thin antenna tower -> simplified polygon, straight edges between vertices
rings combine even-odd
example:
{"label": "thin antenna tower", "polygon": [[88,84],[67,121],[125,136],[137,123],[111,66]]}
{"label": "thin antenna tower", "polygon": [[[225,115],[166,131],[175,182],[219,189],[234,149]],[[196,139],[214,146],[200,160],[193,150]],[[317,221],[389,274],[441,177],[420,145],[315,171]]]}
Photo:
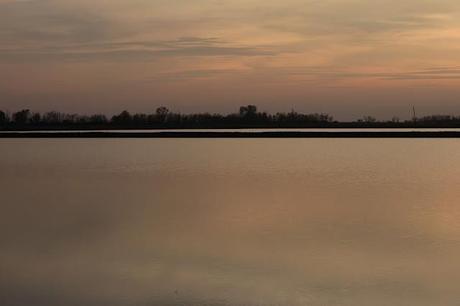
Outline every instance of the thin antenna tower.
{"label": "thin antenna tower", "polygon": [[417,119],[415,106],[413,106],[412,111],[413,117],[413,121],[416,121]]}

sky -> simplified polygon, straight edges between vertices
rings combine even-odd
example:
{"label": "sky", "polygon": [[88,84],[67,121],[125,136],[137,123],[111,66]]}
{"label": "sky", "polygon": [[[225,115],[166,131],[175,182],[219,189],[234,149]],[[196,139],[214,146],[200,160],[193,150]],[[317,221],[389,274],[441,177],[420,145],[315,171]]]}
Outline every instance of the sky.
{"label": "sky", "polygon": [[236,111],[240,105],[254,104],[264,111],[326,112],[338,119],[347,120],[369,115],[382,119],[394,117],[410,118],[413,105],[419,114],[460,114],[460,0],[245,0],[0,0],[0,108],[11,111],[26,108],[36,111],[54,111],[115,114],[127,108],[132,112],[152,112],[162,104],[173,110],[185,113],[205,111],[227,113]]}

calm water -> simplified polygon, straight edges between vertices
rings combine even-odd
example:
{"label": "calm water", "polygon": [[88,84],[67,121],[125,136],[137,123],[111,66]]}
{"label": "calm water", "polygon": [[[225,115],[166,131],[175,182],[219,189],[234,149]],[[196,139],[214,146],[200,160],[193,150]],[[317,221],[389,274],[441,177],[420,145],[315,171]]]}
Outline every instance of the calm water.
{"label": "calm water", "polygon": [[5,306],[199,306],[402,305],[458,305],[460,296],[460,141],[452,139],[157,139],[140,140],[136,139],[56,140],[0,140],[0,305]]}

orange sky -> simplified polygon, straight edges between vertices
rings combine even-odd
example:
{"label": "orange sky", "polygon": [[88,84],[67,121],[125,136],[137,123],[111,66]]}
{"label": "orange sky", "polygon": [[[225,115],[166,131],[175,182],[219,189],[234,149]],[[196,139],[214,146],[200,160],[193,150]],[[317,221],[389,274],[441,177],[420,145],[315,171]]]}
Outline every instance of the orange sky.
{"label": "orange sky", "polygon": [[110,114],[125,109],[144,112],[153,111],[158,105],[165,105],[176,111],[189,112],[201,111],[234,112],[240,104],[256,103],[260,109],[272,112],[278,111],[327,112],[340,119],[354,119],[368,114],[380,118],[409,117],[411,105],[415,105],[420,114],[445,113],[460,115],[460,2],[456,0],[390,0],[380,1],[358,0],[125,0],[0,0],[0,109],[14,110],[27,107],[37,111],[54,110],[85,113],[102,112]]}

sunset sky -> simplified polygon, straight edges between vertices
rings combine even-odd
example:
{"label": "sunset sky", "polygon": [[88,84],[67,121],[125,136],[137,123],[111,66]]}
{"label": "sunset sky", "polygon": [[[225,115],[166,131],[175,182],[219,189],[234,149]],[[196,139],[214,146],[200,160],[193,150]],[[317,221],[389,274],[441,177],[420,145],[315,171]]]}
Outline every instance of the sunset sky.
{"label": "sunset sky", "polygon": [[296,110],[303,112],[327,112],[342,120],[355,119],[369,114],[384,119],[394,116],[408,119],[413,104],[421,115],[440,113],[460,115],[460,1],[456,0],[217,0],[0,0],[0,108],[12,111],[22,108],[43,111],[55,110],[68,112],[113,114],[125,109],[135,112],[151,112],[161,104],[179,112],[233,112],[242,104],[257,104],[261,110],[272,112]]}

